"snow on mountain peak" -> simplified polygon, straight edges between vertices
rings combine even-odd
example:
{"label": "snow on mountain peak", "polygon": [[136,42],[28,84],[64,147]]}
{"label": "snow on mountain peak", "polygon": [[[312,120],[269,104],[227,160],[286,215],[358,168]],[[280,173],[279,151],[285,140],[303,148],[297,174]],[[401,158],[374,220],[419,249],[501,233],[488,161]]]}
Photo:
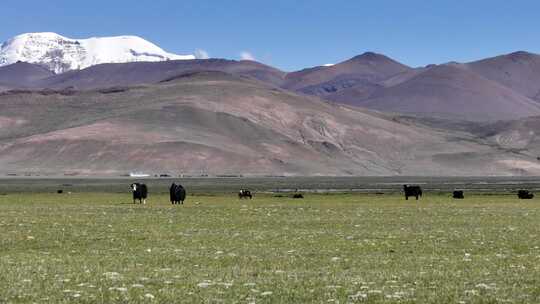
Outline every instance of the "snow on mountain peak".
{"label": "snow on mountain peak", "polygon": [[195,59],[195,55],[179,55],[168,53],[154,44],[136,36],[98,37],[86,39],[73,39],[64,37],[55,33],[44,32],[42,33],[27,33],[16,36],[3,43],[0,48],[0,66],[8,65],[21,61],[43,65],[56,73],[62,73],[69,70],[82,69],[94,65],[105,63],[120,63],[142,61],[186,60]]}

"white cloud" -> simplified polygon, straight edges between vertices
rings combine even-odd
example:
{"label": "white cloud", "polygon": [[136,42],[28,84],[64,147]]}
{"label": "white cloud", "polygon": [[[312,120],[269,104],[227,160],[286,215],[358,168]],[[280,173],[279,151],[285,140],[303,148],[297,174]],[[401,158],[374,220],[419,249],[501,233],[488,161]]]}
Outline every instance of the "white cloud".
{"label": "white cloud", "polygon": [[336,64],[330,63],[326,63],[328,64],[324,64],[321,66],[328,67],[333,66]]}
{"label": "white cloud", "polygon": [[256,61],[255,57],[249,52],[247,51],[242,51],[240,54],[240,56],[241,60],[245,60]]}
{"label": "white cloud", "polygon": [[197,59],[209,59],[210,57],[209,53],[205,50],[201,49],[197,49],[194,54]]}

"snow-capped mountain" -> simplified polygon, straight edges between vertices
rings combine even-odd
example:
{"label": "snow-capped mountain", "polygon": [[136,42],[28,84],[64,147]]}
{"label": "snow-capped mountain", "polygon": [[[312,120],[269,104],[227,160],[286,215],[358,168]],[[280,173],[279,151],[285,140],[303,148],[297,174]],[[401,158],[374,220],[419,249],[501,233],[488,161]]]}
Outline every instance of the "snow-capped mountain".
{"label": "snow-capped mountain", "polygon": [[186,60],[195,59],[195,55],[179,55],[168,53],[154,44],[136,36],[125,36],[82,39],[70,39],[54,33],[29,33],[19,35],[3,43],[0,49],[0,66],[12,64],[19,61],[40,64],[57,73],[85,68],[93,65],[105,63],[120,63],[142,61]]}

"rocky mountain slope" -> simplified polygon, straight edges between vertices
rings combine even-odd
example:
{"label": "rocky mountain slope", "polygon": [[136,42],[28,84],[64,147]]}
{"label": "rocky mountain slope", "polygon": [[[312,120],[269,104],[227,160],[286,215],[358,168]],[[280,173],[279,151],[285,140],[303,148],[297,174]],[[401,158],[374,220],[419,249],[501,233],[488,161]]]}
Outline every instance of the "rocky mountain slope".
{"label": "rocky mountain slope", "polygon": [[19,91],[5,92],[0,95],[0,104],[3,110],[0,116],[0,168],[6,172],[46,172],[60,174],[65,172],[85,174],[116,175],[131,171],[162,172],[177,174],[329,175],[464,175],[511,174],[519,169],[531,174],[538,172],[519,167],[519,161],[529,161],[529,156],[493,146],[466,133],[437,129],[407,121],[401,122],[395,117],[345,106],[331,105],[317,99],[299,95],[243,77],[215,71],[185,74],[157,84],[134,86],[120,90],[56,91]]}
{"label": "rocky mountain slope", "polygon": [[412,69],[383,55],[369,52],[363,54],[337,64],[329,66],[323,66],[306,69],[296,72],[288,73],[285,78],[285,82],[282,86],[287,89],[318,96],[329,96],[348,88],[355,87],[368,87],[373,86],[386,79],[397,74],[411,70]]}
{"label": "rocky mountain slope", "polygon": [[60,89],[70,87],[76,89],[90,89],[119,86],[127,86],[157,83],[179,75],[207,71],[219,71],[241,76],[247,77],[278,86],[282,83],[285,73],[273,68],[254,61],[239,61],[219,59],[208,59],[206,60],[191,60],[156,62],[139,62],[120,64],[104,64],[95,66],[79,71],[72,71],[39,80],[34,83],[34,87],[43,88],[53,88]]}
{"label": "rocky mountain slope", "polygon": [[520,51],[509,54],[486,59],[466,64],[466,66],[476,73],[488,79],[495,81],[525,96],[540,102],[540,55]]}
{"label": "rocky mountain slope", "polygon": [[531,116],[540,115],[540,104],[496,82],[491,81],[459,65],[451,64],[433,66],[426,69],[420,73],[402,82],[386,87],[381,88],[377,90],[364,100],[357,100],[354,105],[385,111],[415,114],[430,117],[440,117],[480,121],[508,120]]}
{"label": "rocky mountain slope", "polygon": [[54,73],[45,68],[38,65],[22,62],[18,62],[11,65],[4,66],[0,66],[0,84],[2,84],[6,87],[16,87],[21,88],[34,86],[38,81],[52,76],[54,75]]}
{"label": "rocky mountain slope", "polygon": [[[364,107],[382,111],[422,115],[422,116],[480,121],[510,120],[539,114],[540,104],[540,56],[525,52],[517,52],[465,64],[451,63],[412,69],[404,66],[382,55],[371,53],[367,53],[331,67],[320,67],[287,74],[286,78],[305,80],[296,82],[292,81],[286,82],[284,87],[308,94],[319,96],[329,101]],[[334,68],[343,65],[350,67],[353,61],[363,62],[362,66],[352,66],[352,70],[345,71]]]}

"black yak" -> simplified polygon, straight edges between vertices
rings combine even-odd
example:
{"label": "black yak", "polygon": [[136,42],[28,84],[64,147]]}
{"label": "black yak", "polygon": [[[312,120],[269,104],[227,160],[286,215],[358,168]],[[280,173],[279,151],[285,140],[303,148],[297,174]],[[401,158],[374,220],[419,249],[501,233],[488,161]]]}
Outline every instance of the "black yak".
{"label": "black yak", "polygon": [[519,199],[530,199],[534,198],[534,194],[532,193],[527,190],[519,190],[517,194]]}
{"label": "black yak", "polygon": [[252,195],[250,191],[249,190],[241,189],[238,194],[239,199],[247,198],[252,199]]}
{"label": "black yak", "polygon": [[464,192],[461,190],[456,190],[454,191],[453,192],[453,198],[456,199],[464,199]]}
{"label": "black yak", "polygon": [[133,203],[135,203],[138,199],[140,204],[146,204],[146,201],[148,193],[148,189],[146,185],[145,184],[137,183],[132,183],[131,186],[133,197]]}
{"label": "black yak", "polygon": [[406,200],[408,200],[409,196],[413,196],[417,198],[415,199],[418,200],[418,198],[422,196],[422,190],[420,186],[413,186],[403,185],[403,189]]}
{"label": "black yak", "polygon": [[171,204],[183,204],[184,201],[186,197],[186,191],[184,187],[182,185],[173,183],[170,187],[170,198]]}

